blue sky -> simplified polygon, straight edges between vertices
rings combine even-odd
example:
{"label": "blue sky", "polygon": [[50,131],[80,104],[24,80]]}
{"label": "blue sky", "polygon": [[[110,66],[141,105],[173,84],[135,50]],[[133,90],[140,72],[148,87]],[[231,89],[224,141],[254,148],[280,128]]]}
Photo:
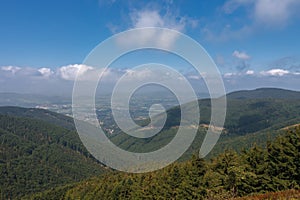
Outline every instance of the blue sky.
{"label": "blue sky", "polygon": [[[1,0],[0,6],[0,92],[7,91],[20,92],[27,88],[26,92],[42,91],[64,81],[72,81],[74,74],[84,59],[91,50],[102,41],[116,33],[137,27],[154,26],[170,28],[184,33],[196,40],[204,47],[214,60],[222,73],[227,90],[248,89],[259,87],[279,87],[300,90],[300,66],[299,57],[300,42],[299,38],[300,30],[300,1],[296,0],[226,0],[204,1],[192,0],[188,1],[180,0],[149,1],[95,0],[79,1],[81,0],[48,1],[30,0],[26,1],[12,0]],[[44,85],[37,90],[36,86],[40,80]]]}

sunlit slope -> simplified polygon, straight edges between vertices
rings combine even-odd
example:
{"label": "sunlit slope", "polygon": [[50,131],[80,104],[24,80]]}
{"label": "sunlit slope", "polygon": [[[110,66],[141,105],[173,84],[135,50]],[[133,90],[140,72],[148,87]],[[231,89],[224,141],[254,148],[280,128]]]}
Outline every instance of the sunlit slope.
{"label": "sunlit slope", "polygon": [[[260,90],[235,92],[228,95],[227,100],[227,114],[223,132],[217,144],[211,153],[213,155],[221,152],[226,148],[232,148],[238,150],[248,147],[254,143],[259,145],[263,145],[267,139],[272,139],[281,133],[280,129],[300,123],[300,100],[299,92],[287,91],[279,89],[258,89]],[[137,138],[129,136],[121,132],[112,136],[112,141],[117,145],[127,150],[135,152],[145,152],[157,150],[170,142],[176,133],[180,122],[180,117],[181,107],[187,107],[188,110],[193,110],[190,103],[175,107],[167,111],[168,118],[162,131],[155,136],[144,139]],[[203,139],[206,133],[206,129],[210,122],[211,114],[211,99],[198,100],[200,113],[200,126],[195,140],[188,152],[184,156],[190,155],[194,152],[199,150]],[[279,93],[285,98],[277,98]],[[155,120],[159,120],[161,116],[157,116]],[[260,96],[265,91],[264,98]],[[145,121],[144,124],[145,125],[150,121]],[[217,98],[212,101],[218,101]]]}

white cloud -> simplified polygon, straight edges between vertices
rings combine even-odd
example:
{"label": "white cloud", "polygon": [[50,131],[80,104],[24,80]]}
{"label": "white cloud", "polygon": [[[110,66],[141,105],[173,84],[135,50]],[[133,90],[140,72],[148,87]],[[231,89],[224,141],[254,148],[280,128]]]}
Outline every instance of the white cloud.
{"label": "white cloud", "polygon": [[272,26],[283,26],[298,12],[297,8],[299,8],[300,4],[300,0],[229,0],[223,5],[223,9],[226,14],[231,14],[240,7],[244,7],[248,8],[249,12],[248,18],[252,19],[255,23],[263,25]]}
{"label": "white cloud", "polygon": [[228,72],[230,73],[226,73],[223,75],[225,78],[229,78],[238,74],[234,73],[232,73]]}
{"label": "white cloud", "polygon": [[264,71],[263,71],[259,73],[265,76],[283,76],[291,73],[287,70],[281,69],[270,69],[272,70]]}
{"label": "white cloud", "polygon": [[133,11],[130,15],[132,26],[134,28],[155,27],[169,28],[172,29],[179,31],[184,31],[184,29],[188,26],[192,27],[193,28],[197,27],[199,21],[186,16],[180,16],[174,12],[167,12],[169,11],[164,12],[164,13],[159,10],[149,9],[144,9],[146,10]]}
{"label": "white cloud", "polygon": [[[230,15],[239,10],[239,9],[243,11],[237,14],[239,15],[232,15],[228,20],[227,16],[220,18],[221,15],[217,16],[217,20],[213,22],[211,20],[207,22],[207,25],[202,28],[202,32],[208,41],[212,41],[221,42],[231,40],[242,40],[250,35],[260,32],[267,29],[279,29],[289,25],[294,20],[300,16],[299,12],[300,6],[300,0],[227,0],[221,8],[225,15]],[[231,23],[234,23],[234,26],[231,26]]]}
{"label": "white cloud", "polygon": [[[4,66],[0,68],[3,71],[7,72],[11,75],[14,75],[10,77],[24,78],[41,77],[49,78],[50,76],[55,74],[54,71],[49,68],[39,68],[39,69],[31,67],[26,67],[8,66]],[[68,74],[67,75],[69,67],[63,67],[58,69],[57,68],[56,75],[60,75],[63,78],[67,78]],[[69,73],[70,75],[70,72]]]}
{"label": "white cloud", "polygon": [[47,78],[51,76],[54,72],[49,68],[42,68],[38,69],[38,70],[43,77],[47,77]]}
{"label": "white cloud", "polygon": [[252,70],[248,70],[247,72],[246,70],[246,75],[254,75],[254,71]]}
{"label": "white cloud", "polygon": [[177,76],[177,74],[160,69],[162,68],[157,67],[153,67],[150,65],[149,67],[145,67],[134,69],[127,69],[123,71],[123,75],[126,75],[126,80],[131,81],[142,80],[164,80],[173,79],[177,79],[181,76]]}
{"label": "white cloud", "polygon": [[14,74],[18,71],[22,69],[20,67],[12,66],[4,66],[0,68],[2,69],[0,70],[10,72],[13,74]]}
{"label": "white cloud", "polygon": [[91,70],[95,69],[92,67],[80,64],[76,64],[72,65],[69,65],[60,67],[57,71],[57,74],[60,75],[61,78],[67,80],[75,80],[76,76],[80,77],[90,70]]}
{"label": "white cloud", "polygon": [[232,53],[232,57],[233,56],[237,58],[242,60],[246,60],[250,59],[250,56],[244,52],[241,52],[236,50]]}
{"label": "white cloud", "polygon": [[131,17],[131,18],[134,28],[152,27],[164,27],[164,22],[162,18],[159,14],[158,11],[153,11],[145,10],[147,11],[142,11],[133,13]]}
{"label": "white cloud", "polygon": [[124,76],[126,73],[126,80],[141,80],[146,79],[155,75],[153,73],[150,69],[144,68],[146,69],[138,70],[128,69],[124,70]]}
{"label": "white cloud", "polygon": [[[0,92],[16,92],[29,93],[56,94],[71,95],[72,91],[73,83],[77,73],[79,73],[79,80],[96,80],[93,78],[99,78],[99,75],[103,75],[101,81],[100,87],[105,91],[111,91],[111,89],[119,78],[126,73],[129,75],[127,81],[150,80],[158,75],[163,79],[178,78],[178,80],[183,80],[182,77],[170,77],[170,74],[164,73],[159,73],[159,71],[152,71],[152,68],[137,71],[133,69],[117,69],[111,68],[105,71],[103,69],[95,69],[85,65],[78,64],[74,65],[63,66],[55,69],[45,68],[37,68],[9,66],[0,67]],[[224,82],[229,90],[233,89],[237,90],[244,89],[251,87],[284,87],[299,90],[299,79],[300,73],[289,68],[273,67],[273,69],[267,70],[260,72],[255,72],[251,70],[240,72],[230,72],[223,74]],[[199,83],[206,74],[204,72],[199,75],[193,73],[183,74],[186,79],[187,77],[196,88],[200,88]],[[84,79],[80,79],[81,76]]]}
{"label": "white cloud", "polygon": [[278,26],[276,25],[284,26],[287,22],[298,10],[295,9],[295,5],[296,6],[300,5],[300,1],[298,0],[257,0],[253,3],[255,3],[254,8],[254,16],[258,23],[264,24],[272,26]]}
{"label": "white cloud", "polygon": [[201,76],[193,75],[188,76],[189,79],[198,80],[202,79],[201,78]]}
{"label": "white cloud", "polygon": [[[164,13],[159,10],[149,9],[145,9],[143,10],[135,10],[128,15],[130,15],[131,23],[130,28],[141,28],[152,27],[167,28],[178,31],[184,31],[187,26],[191,26],[193,28],[197,27],[198,21],[187,17],[182,17],[172,12],[166,12]],[[132,44],[137,44],[141,45],[154,44],[159,45],[167,49],[170,49],[176,40],[179,35],[175,32],[171,33],[163,30],[155,30],[151,31],[147,30],[140,30],[139,34],[129,35],[128,34],[126,38],[122,38],[117,41],[120,45],[132,46]]]}
{"label": "white cloud", "polygon": [[46,78],[49,80],[53,80],[57,81],[57,79],[67,80],[70,81],[74,81],[77,77],[79,81],[84,80],[98,80],[100,76],[107,81],[114,81],[118,79],[121,75],[125,73],[125,70],[106,69],[104,72],[104,68],[100,68],[96,69],[90,66],[82,64],[70,64],[72,65],[63,66],[55,69],[45,68],[22,67],[12,66],[4,66],[0,67],[0,73],[1,77],[4,77],[10,79],[18,79],[35,80],[40,77]]}
{"label": "white cloud", "polygon": [[138,45],[141,46],[155,46],[163,48],[167,50],[171,50],[175,42],[179,35],[179,33],[175,32],[176,31],[172,32],[161,29],[155,29],[157,30],[151,29],[152,30],[146,29],[140,29],[133,32],[128,33],[127,32],[126,37],[121,37],[117,38],[117,44],[124,47],[129,47]]}

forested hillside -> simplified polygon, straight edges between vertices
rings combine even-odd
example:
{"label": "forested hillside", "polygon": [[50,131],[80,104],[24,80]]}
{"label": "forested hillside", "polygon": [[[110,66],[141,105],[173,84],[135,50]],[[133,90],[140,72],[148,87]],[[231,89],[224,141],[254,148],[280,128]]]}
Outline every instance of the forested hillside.
{"label": "forested hillside", "polygon": [[[200,126],[194,142],[184,155],[177,162],[166,168],[152,173],[134,175],[115,172],[106,168],[99,163],[90,155],[82,144],[75,130],[73,119],[60,114],[40,109],[12,107],[0,107],[0,199],[18,198],[49,199],[112,199],[126,198],[141,199],[147,198],[182,199],[180,198],[201,199],[205,198],[218,199],[236,197],[267,192],[299,188],[299,147],[299,140],[300,106],[297,92],[284,91],[273,89],[267,90],[263,89],[247,92],[237,92],[228,95],[228,110],[224,129],[218,142],[205,160],[191,155],[197,155],[209,123],[211,99],[199,100],[200,112]],[[149,152],[160,148],[170,142],[176,133],[180,120],[180,106],[167,110],[168,118],[162,132],[152,137],[144,139],[137,139],[120,132],[110,135],[110,139],[123,149],[135,152]],[[287,98],[277,98],[277,92],[284,92]],[[259,98],[263,90],[267,93],[263,97]],[[148,124],[148,120],[138,122]],[[190,104],[180,105],[189,106]]]}
{"label": "forested hillside", "polygon": [[5,115],[17,117],[24,117],[33,119],[37,119],[41,121],[47,122],[47,123],[66,128],[66,129],[75,130],[75,128],[73,118],[47,110],[34,108],[27,108],[11,106],[4,106],[0,107],[0,115]]}
{"label": "forested hillside", "polygon": [[[282,133],[281,129],[285,127],[300,123],[300,99],[278,99],[274,98],[258,99],[247,98],[243,99],[227,98],[227,114],[223,132],[217,144],[209,156],[211,157],[219,153],[223,152],[224,148],[232,148],[239,151],[240,149],[248,147],[255,143],[259,146],[264,146],[266,140],[271,140]],[[180,123],[180,107],[176,107],[167,111],[168,116],[164,130],[152,137],[144,139],[137,139],[121,132],[112,136],[111,140],[116,144],[124,149],[136,152],[144,152],[156,150],[169,143],[177,132],[177,127]],[[211,99],[205,99],[203,100],[199,100],[200,112],[200,126],[195,140],[190,149],[183,155],[183,160],[189,157],[194,153],[199,150],[206,132],[207,125],[209,124],[210,119]],[[182,105],[183,106],[190,106],[190,104]],[[216,99],[212,101],[219,101]]]}
{"label": "forested hillside", "polygon": [[267,99],[265,98],[274,99],[300,99],[300,92],[296,91],[289,90],[276,88],[257,88],[259,89],[251,90],[245,90],[233,92],[227,94],[227,98],[232,99]]}
{"label": "forested hillside", "polygon": [[28,194],[48,189],[57,186],[82,180],[92,176],[99,175],[107,170],[90,155],[82,144],[76,132],[38,120],[20,117],[16,117],[5,115],[0,115],[0,195],[1,199],[7,199],[19,197]]}
{"label": "forested hillside", "polygon": [[[262,193],[300,188],[300,126],[287,131],[284,136],[281,136],[272,142],[268,142],[265,149],[255,146],[238,154],[234,151],[228,150],[209,161],[194,156],[191,160],[181,163],[176,163],[159,171],[143,174],[129,174],[121,173],[109,174],[102,177],[89,179],[78,184],[55,188],[51,190],[31,196],[31,199],[225,199]],[[294,191],[293,196],[299,196],[300,191]]]}

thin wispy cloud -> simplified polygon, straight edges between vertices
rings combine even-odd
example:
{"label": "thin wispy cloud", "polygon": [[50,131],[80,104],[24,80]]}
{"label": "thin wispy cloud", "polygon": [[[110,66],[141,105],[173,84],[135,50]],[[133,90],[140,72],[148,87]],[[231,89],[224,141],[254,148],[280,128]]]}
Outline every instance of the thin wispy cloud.
{"label": "thin wispy cloud", "polygon": [[250,56],[245,52],[241,52],[237,50],[236,50],[232,53],[232,57],[233,55],[234,57],[239,59],[242,60],[246,60],[250,59]]}
{"label": "thin wispy cloud", "polygon": [[250,67],[250,63],[249,65],[248,60],[252,57],[245,52],[240,51],[236,50],[232,53],[232,56],[237,60],[235,61],[236,69],[239,71],[244,71]]}
{"label": "thin wispy cloud", "polygon": [[292,71],[296,72],[300,72],[300,57],[298,56],[288,56],[286,57],[280,58],[272,62],[267,66],[270,68],[277,68],[281,69],[281,68]]}
{"label": "thin wispy cloud", "polygon": [[270,26],[284,26],[298,14],[297,8],[299,8],[300,4],[299,0],[228,0],[223,6],[223,11],[227,14],[231,14],[244,6],[248,12],[245,12],[248,18],[252,19],[254,23]]}
{"label": "thin wispy cloud", "polygon": [[290,19],[291,21],[298,13],[298,9],[300,5],[300,1],[296,0],[258,0],[254,2],[254,17],[257,23],[258,23],[263,25],[279,27],[284,26],[288,24]]}
{"label": "thin wispy cloud", "polygon": [[[209,23],[202,28],[202,32],[207,40],[221,42],[219,41],[237,40],[244,39],[256,33],[265,30],[272,29],[280,29],[289,25],[295,20],[300,17],[300,15],[298,11],[300,7],[300,1],[296,0],[227,0],[221,8],[219,13],[216,22],[209,21]],[[227,17],[233,17],[236,23],[233,27],[232,20],[226,20]],[[235,14],[242,10],[243,15],[239,13],[236,17]]]}

